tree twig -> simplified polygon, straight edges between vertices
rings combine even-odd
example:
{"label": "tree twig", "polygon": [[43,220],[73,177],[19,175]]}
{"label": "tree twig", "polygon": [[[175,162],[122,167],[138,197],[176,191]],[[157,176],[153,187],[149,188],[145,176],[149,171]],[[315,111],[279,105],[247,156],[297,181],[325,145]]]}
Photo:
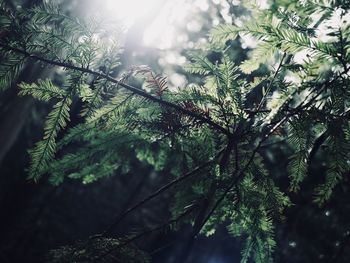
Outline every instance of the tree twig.
{"label": "tree twig", "polygon": [[111,254],[112,252],[122,248],[126,246],[132,242],[145,236],[154,232],[159,231],[166,228],[173,224],[178,222],[179,221],[184,217],[192,212],[196,207],[195,204],[187,209],[182,213],[175,218],[171,219],[164,223],[159,226],[149,229],[125,240],[120,244],[108,250],[101,255],[100,255],[94,260],[97,260]]}
{"label": "tree twig", "polygon": [[256,110],[258,113],[261,108],[263,104],[266,99],[267,95],[270,91],[275,80],[281,68],[282,68],[283,62],[286,56],[286,52],[284,52],[280,62],[273,76],[271,81],[270,81],[269,85],[266,90],[265,93],[264,95],[263,93],[263,97],[260,102]]}
{"label": "tree twig", "polygon": [[118,216],[115,220],[102,234],[102,235],[106,235],[107,234],[120,223],[122,219],[123,219],[129,214],[149,201],[153,199],[170,188],[183,181],[193,176],[201,170],[208,166],[215,161],[216,158],[221,155],[222,151],[220,151],[214,158],[201,165],[184,175],[173,180],[167,184],[161,187],[157,190],[136,204],[128,209]]}

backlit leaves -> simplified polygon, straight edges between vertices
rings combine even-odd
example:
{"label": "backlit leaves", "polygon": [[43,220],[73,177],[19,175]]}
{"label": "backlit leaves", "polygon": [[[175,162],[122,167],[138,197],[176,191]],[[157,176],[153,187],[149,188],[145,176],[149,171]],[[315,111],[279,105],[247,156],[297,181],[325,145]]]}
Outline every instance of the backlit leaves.
{"label": "backlit leaves", "polygon": [[29,169],[29,178],[37,181],[40,177],[45,171],[49,164],[52,160],[56,151],[56,138],[59,131],[65,127],[69,118],[69,107],[71,103],[71,99],[66,97],[61,100],[55,104],[52,110],[49,114],[46,120],[44,130],[44,135],[42,140],[36,143],[35,147],[30,151],[31,159],[31,165]]}

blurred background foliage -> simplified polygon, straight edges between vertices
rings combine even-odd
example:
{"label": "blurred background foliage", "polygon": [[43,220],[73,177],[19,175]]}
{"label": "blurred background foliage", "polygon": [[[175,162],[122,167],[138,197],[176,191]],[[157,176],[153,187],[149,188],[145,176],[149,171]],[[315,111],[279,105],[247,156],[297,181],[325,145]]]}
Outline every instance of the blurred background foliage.
{"label": "blurred background foliage", "polygon": [[[160,174],[135,160],[133,173],[118,175],[85,185],[73,180],[67,180],[56,189],[45,180],[41,180],[38,184],[26,181],[26,170],[29,160],[26,152],[41,136],[43,123],[50,106],[35,102],[29,97],[17,97],[17,89],[7,89],[0,97],[0,203],[1,210],[0,225],[0,262],[44,262],[48,251],[63,245],[71,244],[78,240],[85,240],[89,237],[104,230],[116,215],[167,181],[166,174]],[[213,26],[224,23],[242,23],[250,14],[241,1],[209,0],[158,0],[142,1],[130,0],[126,1],[116,0],[57,0],[65,13],[86,19],[100,16],[124,32],[124,51],[121,55],[121,65],[115,68],[115,76],[119,76],[132,66],[149,65],[155,72],[168,77],[170,87],[180,87],[188,83],[201,81],[197,78],[184,73],[183,67],[189,60],[189,52],[198,48],[205,50],[208,33]],[[319,182],[320,174],[324,174],[324,168],[320,166],[311,167],[311,174],[303,184],[302,194],[290,195],[294,205],[287,210],[285,220],[276,226],[276,238],[278,245],[275,254],[275,262],[350,262],[350,200],[348,179],[336,189],[330,201],[322,209],[313,203],[313,186]],[[232,238],[222,226],[216,233],[208,237],[199,237],[190,255],[190,262],[213,263],[240,262],[241,240]],[[151,254],[153,262],[175,262],[181,248],[177,244],[184,240],[189,227],[176,231],[169,231],[152,234],[135,242],[138,246]],[[126,233],[158,225],[169,217],[169,201],[172,193],[166,193],[129,217],[118,229],[119,233]],[[286,175],[287,157],[291,150],[286,146],[272,144],[264,148],[263,154],[269,161],[267,165],[278,177],[279,185],[286,190],[289,184]],[[230,43],[229,55],[232,60],[239,62],[246,59],[250,50],[256,44],[248,37],[240,37]],[[39,77],[52,76],[59,79],[60,73],[47,68],[35,67],[27,67],[20,76],[20,80],[31,81]],[[40,0],[6,1],[9,6],[26,8],[40,3]],[[269,69],[262,67],[250,75],[252,79],[263,74]],[[290,4],[290,1],[276,0],[271,3],[273,7]],[[208,58],[215,62],[217,55],[214,50],[208,53]],[[260,8],[266,8],[269,4],[264,1],[259,1]],[[79,110],[78,101],[71,109]],[[321,164],[323,156],[318,155]],[[72,119],[73,124],[79,120]]]}

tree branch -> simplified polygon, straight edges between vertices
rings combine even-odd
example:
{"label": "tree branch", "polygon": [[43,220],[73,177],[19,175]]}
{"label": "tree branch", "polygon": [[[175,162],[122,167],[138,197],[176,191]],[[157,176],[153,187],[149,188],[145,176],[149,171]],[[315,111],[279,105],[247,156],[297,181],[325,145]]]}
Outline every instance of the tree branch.
{"label": "tree branch", "polygon": [[70,69],[75,70],[103,78],[124,88],[130,91],[135,94],[167,107],[172,108],[176,110],[194,118],[200,121],[209,125],[219,131],[227,135],[231,135],[231,132],[225,128],[210,119],[203,116],[195,113],[180,106],[171,102],[158,98],[138,88],[129,85],[106,74],[92,70],[91,69],[73,65],[68,63],[51,60],[28,52],[24,50],[4,44],[0,43],[0,47],[17,53],[21,54],[26,57],[42,62],[52,65]]}
{"label": "tree branch", "polygon": [[118,216],[114,222],[102,233],[102,235],[106,235],[107,234],[114,228],[129,214],[149,201],[153,199],[170,188],[183,181],[193,176],[202,169],[208,166],[215,161],[215,159],[219,157],[223,151],[220,151],[214,158],[199,166],[193,170],[184,175],[173,180],[167,184],[161,187],[138,203],[128,209]]}
{"label": "tree branch", "polygon": [[247,163],[243,168],[241,171],[235,170],[233,175],[234,179],[231,183],[225,190],[218,200],[217,200],[212,208],[206,217],[203,221],[199,229],[198,233],[200,232],[203,227],[213,214],[218,207],[222,202],[226,196],[231,190],[238,182],[244,174],[253,160],[254,160],[255,155],[258,151],[262,145],[269,137],[272,133],[276,130],[286,121],[287,121],[288,117],[286,116],[271,129],[260,141],[253,151],[250,158]]}
{"label": "tree branch", "polygon": [[[109,255],[114,251],[118,249],[122,248],[126,246],[132,242],[138,239],[154,232],[159,231],[179,221],[184,217],[192,212],[196,207],[195,205],[187,209],[182,213],[175,218],[171,219],[159,226],[147,230],[125,240],[120,244],[113,248],[108,250],[102,254],[98,256],[95,260],[96,260],[100,259]],[[100,237],[99,235],[97,238]]]}
{"label": "tree branch", "polygon": [[258,113],[261,108],[266,99],[267,94],[269,93],[275,80],[277,76],[280,71],[281,67],[282,69],[283,62],[286,56],[286,53],[284,52],[280,62],[273,76],[271,81],[270,81],[269,85],[266,90],[265,93],[262,98],[256,110]]}

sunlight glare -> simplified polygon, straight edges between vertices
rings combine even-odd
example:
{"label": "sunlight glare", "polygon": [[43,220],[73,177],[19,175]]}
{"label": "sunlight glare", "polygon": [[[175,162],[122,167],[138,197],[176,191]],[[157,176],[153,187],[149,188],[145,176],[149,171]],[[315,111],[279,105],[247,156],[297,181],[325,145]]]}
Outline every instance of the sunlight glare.
{"label": "sunlight glare", "polygon": [[[210,5],[209,6],[210,0],[178,0],[174,1],[170,0],[105,0],[99,0],[108,13],[108,17],[114,19],[119,20],[127,29],[139,22],[144,23],[143,26],[145,30],[142,33],[142,44],[145,46],[157,48],[163,50],[172,48],[176,46],[184,45],[184,41],[180,36],[184,30],[193,33],[200,32],[202,28],[202,23],[192,18],[194,13],[199,12],[208,12]],[[226,2],[223,0],[216,0],[217,4]],[[98,0],[92,0],[95,2],[98,4]]]}
{"label": "sunlight glare", "polygon": [[151,45],[156,43],[158,48],[163,49],[167,49],[172,47],[176,37],[176,30],[174,26],[184,22],[189,10],[191,9],[191,5],[185,0],[179,0],[177,1],[170,1],[165,3],[162,10],[150,26],[146,30],[143,37],[143,41],[145,45]]}
{"label": "sunlight glare", "polygon": [[112,13],[114,17],[124,22],[126,26],[130,26],[132,24],[138,19],[142,18],[149,14],[157,5],[162,4],[161,1],[157,0],[106,0],[105,6],[108,11]]}

